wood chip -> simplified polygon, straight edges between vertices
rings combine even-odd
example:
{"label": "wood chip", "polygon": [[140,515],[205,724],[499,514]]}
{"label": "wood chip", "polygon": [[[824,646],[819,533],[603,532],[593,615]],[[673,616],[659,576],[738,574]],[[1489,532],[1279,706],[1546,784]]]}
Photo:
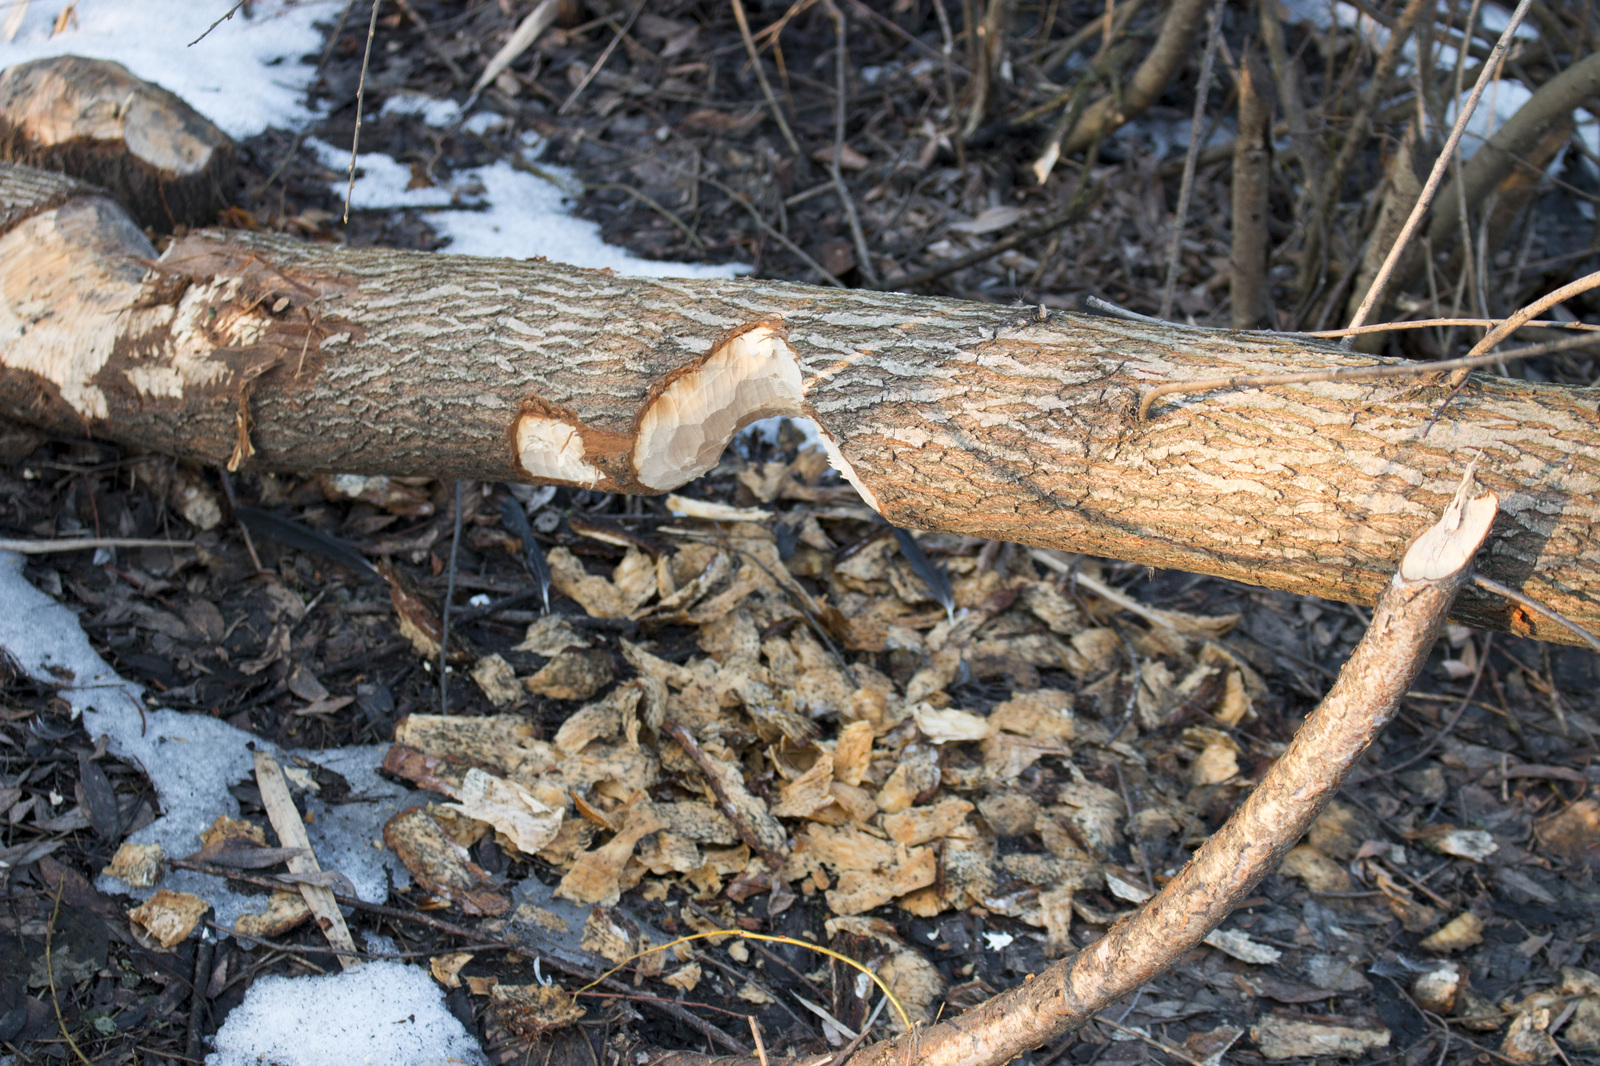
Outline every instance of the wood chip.
{"label": "wood chip", "polygon": [[[321,870],[280,766],[270,753],[258,750],[254,754],[255,775],[263,804],[281,847],[303,849],[302,853],[285,860],[290,872],[296,874],[317,874]],[[301,883],[298,888],[332,947],[354,953],[355,946],[331,889],[320,885]],[[337,958],[343,968],[347,969],[360,962],[354,954],[338,954]]]}
{"label": "wood chip", "polygon": [[176,893],[160,888],[150,899],[128,911],[128,918],[146,932],[162,948],[171,949],[187,938],[212,905],[207,901],[187,893]]}

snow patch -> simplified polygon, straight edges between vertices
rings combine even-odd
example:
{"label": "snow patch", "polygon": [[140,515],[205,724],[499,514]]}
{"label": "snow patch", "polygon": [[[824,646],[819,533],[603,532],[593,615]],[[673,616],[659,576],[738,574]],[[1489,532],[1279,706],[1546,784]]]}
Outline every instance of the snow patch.
{"label": "snow patch", "polygon": [[[361,899],[379,903],[387,898],[390,884],[409,885],[409,874],[395,856],[381,845],[381,827],[393,813],[422,800],[377,774],[386,746],[370,745],[311,752],[290,752],[211,717],[146,707],[143,688],[122,679],[93,650],[74,613],[28,583],[22,574],[24,557],[0,551],[0,650],[33,680],[55,687],[92,738],[107,736],[110,754],[139,766],[155,786],[162,816],[126,838],[133,843],[159,843],[169,856],[186,856],[200,848],[199,834],[219,816],[239,817],[239,807],[228,786],[253,777],[252,747],[268,750],[292,768],[300,759],[340,773],[351,784],[351,801],[336,807],[311,794],[304,800],[314,819],[306,828],[322,867],[346,874]],[[217,922],[231,926],[238,916],[261,905],[262,898],[239,895],[222,879],[191,871],[170,870],[158,887],[197,895],[214,903]],[[111,877],[100,877],[101,890],[148,898],[156,888],[136,890]]]}
{"label": "snow patch", "polygon": [[402,92],[391,95],[384,103],[380,111],[380,117],[389,117],[395,115],[412,115],[420,117],[427,125],[439,128],[447,128],[454,124],[461,114],[460,105],[452,100],[435,98],[416,93]]}
{"label": "snow patch", "polygon": [[422,969],[393,962],[373,961],[342,972],[315,977],[287,978],[273,975],[257,979],[214,1037],[216,1051],[206,1057],[207,1066],[333,1066],[380,1062],[388,1066],[479,1066],[487,1061],[476,1041],[446,1006],[440,989]]}
{"label": "snow patch", "polygon": [[313,116],[303,102],[315,69],[302,58],[310,54],[314,63],[324,43],[315,23],[336,20],[344,4],[336,0],[265,0],[240,10],[197,43],[190,45],[231,5],[209,0],[162,0],[158,3],[122,0],[79,0],[66,31],[52,36],[51,31],[63,3],[31,3],[14,40],[0,44],[0,67],[49,56],[70,55],[119,61],[135,75],[174,92],[233,137],[249,137],[275,125],[299,128]]}
{"label": "snow patch", "polygon": [[[1492,82],[1487,86],[1467,122],[1460,144],[1462,159],[1470,158],[1487,139],[1503,127],[1532,96],[1533,92],[1517,80],[1501,79]],[[1463,92],[1459,99],[1448,103],[1444,119],[1447,127],[1452,126],[1471,94],[1470,89]]]}

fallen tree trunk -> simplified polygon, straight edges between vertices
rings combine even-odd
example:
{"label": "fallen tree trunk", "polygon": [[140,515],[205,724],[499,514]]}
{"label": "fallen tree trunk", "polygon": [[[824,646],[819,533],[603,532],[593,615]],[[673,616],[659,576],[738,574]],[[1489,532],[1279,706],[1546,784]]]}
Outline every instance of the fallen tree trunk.
{"label": "fallen tree trunk", "polygon": [[[1189,328],[1122,318],[772,282],[627,278],[550,263],[332,247],[242,232],[197,232],[173,243],[161,258],[106,195],[28,168],[0,164],[0,414],[60,432],[98,436],[235,468],[529,480],[639,493],[667,491],[711,469],[735,429],[764,415],[814,418],[839,467],[874,508],[895,524],[1078,551],[1359,603],[1374,603],[1409,540],[1449,498],[1466,459],[1481,451],[1481,480],[1503,503],[1482,572],[1595,630],[1600,623],[1600,390],[1476,376],[1454,400],[1443,387],[1335,382],[1183,396],[1138,420],[1140,394],[1163,381],[1371,364],[1373,360],[1306,337]],[[1571,642],[1567,631],[1483,594],[1465,594],[1456,612],[1463,622]]]}

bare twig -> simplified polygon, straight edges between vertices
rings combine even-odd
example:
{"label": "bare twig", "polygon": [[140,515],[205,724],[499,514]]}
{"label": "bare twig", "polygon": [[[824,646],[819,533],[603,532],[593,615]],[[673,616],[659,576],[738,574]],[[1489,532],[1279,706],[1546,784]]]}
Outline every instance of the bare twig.
{"label": "bare twig", "polygon": [[396,0],[397,4],[417,28],[427,46],[446,67],[457,84],[468,81],[468,75],[446,51],[432,30],[430,23],[416,11],[410,0]]}
{"label": "bare twig", "polygon": [[60,1004],[53,971],[53,932],[60,913],[61,897],[65,884],[64,878],[57,882],[52,913],[46,929],[46,944],[45,965],[48,987],[50,992],[59,1029],[65,1041],[84,1066],[94,1066],[78,1046],[68,1029]]}
{"label": "bare twig", "polygon": [[[755,1047],[761,1066],[769,1066],[769,1062],[760,1030],[755,1017],[751,1015],[747,1017],[755,1044]],[[735,0],[736,5],[739,0]]]}
{"label": "bare twig", "polygon": [[835,131],[834,148],[829,159],[830,176],[846,214],[862,276],[870,286],[876,287],[879,281],[864,234],[853,198],[842,176],[841,161],[843,155],[847,105],[849,54],[845,16],[833,0],[824,0],[836,33],[836,82]]}
{"label": "bare twig", "polygon": [[1158,317],[1170,320],[1181,257],[1181,239],[1186,224],[1212,71],[1220,32],[1222,8],[1225,0],[1217,0],[1207,14],[1208,32],[1197,87],[1184,168],[1168,251],[1165,282]]}
{"label": "bare twig", "polygon": [[801,153],[801,149],[783,114],[765,73],[758,50],[752,35],[742,0],[732,0],[732,8],[743,41],[763,94],[782,135],[792,153],[798,157]]}
{"label": "bare twig", "polygon": [[1156,41],[1131,78],[1125,93],[1107,95],[1094,102],[1061,138],[1052,138],[1041,157],[1033,165],[1035,175],[1042,184],[1059,158],[1079,151],[1114,131],[1149,108],[1181,67],[1191,48],[1193,35],[1203,10],[1205,0],[1176,0],[1166,13]]}
{"label": "bare twig", "polygon": [[355,114],[355,119],[347,188],[344,204],[343,223],[348,225],[358,154],[359,138],[362,124],[365,81],[369,67],[372,47],[375,36],[378,11],[382,0],[373,0],[362,64],[358,84]]}
{"label": "bare twig", "polygon": [[171,541],[154,539],[91,537],[43,540],[0,538],[0,551],[9,551],[27,555],[47,554],[104,548],[194,548],[194,541]]}
{"label": "bare twig", "polygon": [[[1317,338],[1333,338],[1374,333],[1424,328],[1451,327],[1477,327],[1492,329],[1503,320],[1490,318],[1461,318],[1439,318],[1393,322],[1323,331],[1302,332],[1292,335]],[[1600,325],[1578,322],[1563,322],[1551,320],[1533,320],[1522,323],[1520,327],[1537,327],[1563,329],[1575,331],[1600,332]],[[1600,338],[1596,338],[1596,343],[1600,343]]]}
{"label": "bare twig", "polygon": [[1401,762],[1385,768],[1384,774],[1391,777],[1396,773],[1417,763],[1430,754],[1453,730],[1467,710],[1473,705],[1473,699],[1487,665],[1493,637],[1492,633],[1486,635],[1479,661],[1466,694],[1449,720],[1417,751]]}
{"label": "bare twig", "polygon": [[762,231],[797,257],[826,283],[838,288],[847,288],[846,285],[786,236],[770,224],[744,196],[712,176],[701,171],[697,179],[718,188],[730,200],[743,208]]}
{"label": "bare twig", "polygon": [[1268,215],[1270,189],[1272,102],[1267,74],[1254,49],[1248,49],[1241,58],[1238,91],[1238,132],[1234,147],[1232,169],[1232,231],[1230,301],[1232,326],[1237,329],[1257,328],[1268,315],[1267,257],[1269,240]]}
{"label": "bare twig", "polygon": [[943,260],[919,271],[887,278],[875,287],[882,290],[893,291],[909,289],[971,266],[1057,230],[1078,218],[1088,204],[1092,186],[1084,184],[1066,209],[1028,228],[969,253]]}
{"label": "bare twig", "polygon": [[[954,39],[952,27],[943,0],[932,0],[932,6],[936,14],[943,40],[941,52],[944,79],[946,88],[946,104],[948,113],[953,121],[956,111],[956,97],[953,72]],[[956,129],[956,135],[953,137],[958,169],[965,174],[966,166],[964,140]]]}
{"label": "bare twig", "polygon": [[[212,33],[222,22],[231,20],[235,13],[245,6],[248,0],[239,0],[224,14],[218,18],[197,38],[189,43],[188,47],[192,47],[199,43]],[[23,5],[24,11],[27,6],[25,2]]]}
{"label": "bare twig", "polygon": [[1343,142],[1333,164],[1320,179],[1322,190],[1318,200],[1328,204],[1337,203],[1344,179],[1359,152],[1365,144],[1367,132],[1379,103],[1388,96],[1388,84],[1401,58],[1402,50],[1419,19],[1436,0],[1409,0],[1390,31],[1389,38],[1359,99],[1356,111],[1348,124]]}
{"label": "bare twig", "polygon": [[[1492,329],[1467,353],[1467,357],[1475,357],[1488,351],[1533,319],[1541,312],[1558,305],[1584,292],[1600,287],[1600,272],[1594,272],[1567,284],[1530,303],[1507,318]],[[1452,374],[1451,385],[1458,384],[1462,374]]]}
{"label": "bare twig", "polygon": [[1206,1066],[1203,1061],[1195,1058],[1183,1050],[1156,1039],[1135,1028],[1131,1028],[1105,1018],[1097,1018],[1095,1024],[1104,1025],[1124,1034],[1135,1038],[1191,1066]]}
{"label": "bare twig", "polygon": [[1444,147],[1423,186],[1423,190],[1350,323],[1351,328],[1361,326],[1374,309],[1399,261],[1433,199],[1482,94],[1531,5],[1532,0],[1520,0],[1480,74],[1466,103],[1462,106]]}
{"label": "bare twig", "polygon": [[1165,384],[1148,391],[1140,402],[1140,420],[1147,420],[1151,406],[1162,396],[1230,388],[1287,385],[1339,380],[1368,380],[1417,377],[1448,371],[1463,373],[1474,369],[1596,344],[1595,339],[1581,333],[1573,337],[1485,355],[1478,355],[1443,361],[1392,363],[1288,374],[1244,375]]}
{"label": "bare twig", "polygon": [[557,115],[564,114],[573,104],[605,65],[617,47],[632,27],[634,23],[642,12],[647,0],[638,0],[626,21],[617,31],[600,56],[585,74],[566,99],[557,109]]}
{"label": "bare twig", "polygon": [[532,45],[557,16],[559,9],[559,0],[542,0],[519,24],[504,44],[490,60],[472,88],[467,102],[462,109],[464,113],[470,109],[483,89],[491,83],[514,62],[526,49]]}
{"label": "bare twig", "polygon": [[1520,606],[1570,630],[1591,646],[1595,651],[1600,651],[1600,638],[1572,620],[1507,586],[1480,575],[1474,575],[1474,584],[1478,587],[1512,601]]}
{"label": "bare twig", "polygon": [[448,687],[448,653],[451,623],[450,610],[454,597],[458,552],[462,529],[462,511],[463,501],[462,480],[456,479],[454,491],[454,512],[453,531],[447,570],[447,589],[443,608],[440,613],[441,629],[439,668],[440,714],[449,714]]}

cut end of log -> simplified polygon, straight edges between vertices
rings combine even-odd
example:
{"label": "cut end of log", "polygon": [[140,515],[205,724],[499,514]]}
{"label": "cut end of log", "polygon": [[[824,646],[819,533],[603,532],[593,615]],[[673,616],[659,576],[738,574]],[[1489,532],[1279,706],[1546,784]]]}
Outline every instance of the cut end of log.
{"label": "cut end of log", "polygon": [[1468,500],[1475,485],[1475,459],[1465,473],[1455,496],[1437,523],[1416,538],[1405,552],[1395,581],[1435,581],[1451,577],[1466,568],[1486,538],[1498,511],[1498,497],[1492,491]]}
{"label": "cut end of log", "polygon": [[166,230],[178,224],[197,225],[210,223],[225,201],[221,186],[234,158],[230,137],[170,91],[135,77],[119,63],[73,56],[59,56],[12,65],[0,73],[0,158],[56,170],[108,188],[124,202],[140,223]]}
{"label": "cut end of log", "polygon": [[525,471],[531,476],[542,481],[569,483],[591,487],[603,479],[603,473],[586,459],[586,445],[579,429],[561,419],[528,413],[521,416],[516,427],[516,446],[519,459]]}
{"label": "cut end of log", "polygon": [[637,480],[645,489],[667,492],[713,469],[737,430],[762,418],[778,416],[803,417],[801,377],[797,355],[772,326],[760,325],[739,334],[720,346],[705,361],[674,378],[647,406],[640,418],[632,455]]}

